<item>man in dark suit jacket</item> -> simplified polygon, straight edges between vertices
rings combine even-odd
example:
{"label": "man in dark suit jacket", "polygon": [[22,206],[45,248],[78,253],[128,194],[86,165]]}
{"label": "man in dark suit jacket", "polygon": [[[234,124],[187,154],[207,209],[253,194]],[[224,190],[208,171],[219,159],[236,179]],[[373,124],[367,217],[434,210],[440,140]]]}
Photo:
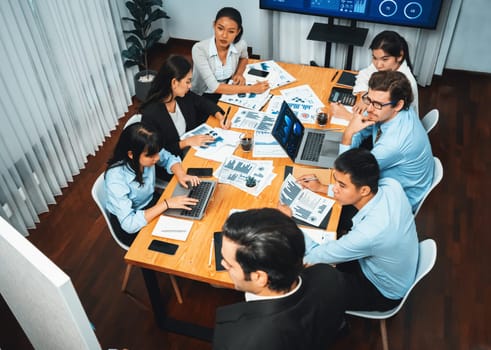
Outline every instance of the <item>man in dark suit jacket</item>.
{"label": "man in dark suit jacket", "polygon": [[221,307],[217,310],[213,349],[266,349],[270,350],[307,349],[311,350],[326,349],[333,341],[342,323],[345,309],[345,292],[342,274],[329,265],[319,264],[304,269],[303,258],[305,247],[302,233],[293,220],[276,209],[264,208],[235,213],[229,217],[223,227],[222,264],[227,270],[237,290],[245,292],[246,302]]}

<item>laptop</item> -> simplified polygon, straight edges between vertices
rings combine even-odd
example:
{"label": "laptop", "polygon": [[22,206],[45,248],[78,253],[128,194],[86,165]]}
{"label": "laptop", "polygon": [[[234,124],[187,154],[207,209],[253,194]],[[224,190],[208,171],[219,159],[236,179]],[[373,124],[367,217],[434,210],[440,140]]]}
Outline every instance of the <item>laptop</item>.
{"label": "laptop", "polygon": [[272,134],[294,163],[309,165],[325,168],[332,168],[338,155],[340,141],[341,143],[342,133],[331,130],[305,128],[286,102],[283,102],[272,130]]}
{"label": "laptop", "polygon": [[192,210],[178,209],[169,209],[163,213],[166,215],[190,219],[199,220],[204,216],[207,207],[216,187],[216,181],[210,180],[201,180],[200,184],[194,187],[189,184],[187,189],[179,184],[177,184],[173,192],[172,197],[184,195],[190,197],[199,199],[199,202],[195,205]]}

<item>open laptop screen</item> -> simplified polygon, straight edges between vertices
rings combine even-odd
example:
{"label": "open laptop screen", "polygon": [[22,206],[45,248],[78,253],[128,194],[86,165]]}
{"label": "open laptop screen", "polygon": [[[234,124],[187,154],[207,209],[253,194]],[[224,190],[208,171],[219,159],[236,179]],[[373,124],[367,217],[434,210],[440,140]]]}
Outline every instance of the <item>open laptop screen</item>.
{"label": "open laptop screen", "polygon": [[279,112],[273,129],[272,134],[278,142],[283,148],[291,159],[294,161],[301,143],[304,132],[304,127],[286,102],[283,102]]}

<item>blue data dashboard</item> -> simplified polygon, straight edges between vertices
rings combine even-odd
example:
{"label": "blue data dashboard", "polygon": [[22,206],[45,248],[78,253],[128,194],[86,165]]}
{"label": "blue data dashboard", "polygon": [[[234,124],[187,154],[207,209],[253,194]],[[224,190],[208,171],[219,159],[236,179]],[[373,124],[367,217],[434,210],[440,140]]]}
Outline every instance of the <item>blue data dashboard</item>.
{"label": "blue data dashboard", "polygon": [[260,8],[264,9],[305,14],[349,19],[406,26],[435,29],[441,8],[442,0],[260,0]]}

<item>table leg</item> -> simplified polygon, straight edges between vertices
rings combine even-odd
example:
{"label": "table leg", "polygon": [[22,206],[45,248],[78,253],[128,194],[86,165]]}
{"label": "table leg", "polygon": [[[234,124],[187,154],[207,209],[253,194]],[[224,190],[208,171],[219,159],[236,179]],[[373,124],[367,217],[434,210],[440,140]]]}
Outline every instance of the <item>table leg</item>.
{"label": "table leg", "polygon": [[156,272],[150,269],[142,268],[142,272],[145,283],[153,311],[155,320],[160,329],[196,338],[202,340],[212,342],[213,330],[212,328],[205,327],[184,321],[172,319],[165,314],[165,306],[160,295],[160,290],[157,279]]}

